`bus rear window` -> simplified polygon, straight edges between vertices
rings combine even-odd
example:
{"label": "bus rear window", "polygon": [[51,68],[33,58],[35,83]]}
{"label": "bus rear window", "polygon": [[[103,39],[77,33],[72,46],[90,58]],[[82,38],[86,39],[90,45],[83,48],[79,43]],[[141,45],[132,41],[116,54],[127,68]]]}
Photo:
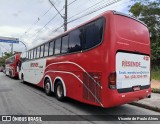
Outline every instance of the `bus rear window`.
{"label": "bus rear window", "polygon": [[132,42],[137,42],[143,44],[149,44],[149,39],[148,41],[149,35],[148,30],[146,26],[139,22],[135,20],[128,17],[123,16],[119,15],[115,15],[115,21],[117,35],[118,34],[122,39],[126,39]]}

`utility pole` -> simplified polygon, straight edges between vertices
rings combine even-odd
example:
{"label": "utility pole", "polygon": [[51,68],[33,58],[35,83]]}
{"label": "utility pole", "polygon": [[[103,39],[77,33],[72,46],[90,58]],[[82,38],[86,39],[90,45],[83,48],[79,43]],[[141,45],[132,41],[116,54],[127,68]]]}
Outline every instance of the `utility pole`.
{"label": "utility pole", "polygon": [[65,6],[64,4],[65,12],[64,16],[62,16],[60,12],[51,1],[52,0],[49,0],[49,1],[56,10],[60,16],[64,19],[64,31],[67,31],[67,15],[68,11],[67,13],[68,8],[67,10],[68,5],[68,1],[67,3],[68,0],[65,0]]}
{"label": "utility pole", "polygon": [[68,9],[67,6],[68,8],[67,0],[65,0],[65,9],[64,22],[64,31],[67,31],[67,15],[68,11],[67,13]]}
{"label": "utility pole", "polygon": [[11,54],[13,54],[13,43],[10,44],[11,48]]}

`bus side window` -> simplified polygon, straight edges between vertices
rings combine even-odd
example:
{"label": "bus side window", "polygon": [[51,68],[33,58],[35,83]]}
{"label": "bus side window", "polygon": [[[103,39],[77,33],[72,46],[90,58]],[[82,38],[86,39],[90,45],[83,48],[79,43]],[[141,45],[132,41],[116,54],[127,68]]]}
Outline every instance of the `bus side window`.
{"label": "bus side window", "polygon": [[30,61],[32,58],[32,50],[30,50]]}
{"label": "bus side window", "polygon": [[40,56],[40,47],[38,47],[37,50],[36,58],[39,58]]}
{"label": "bus side window", "polygon": [[33,50],[30,51],[31,55],[30,54],[31,58],[29,59],[33,59]]}
{"label": "bus side window", "polygon": [[50,43],[46,43],[44,49],[44,57],[48,56],[49,44]]}
{"label": "bus side window", "polygon": [[35,49],[33,49],[32,55],[33,55],[32,59],[34,59],[34,53]]}
{"label": "bus side window", "polygon": [[83,37],[82,35],[83,33],[82,34],[83,30],[84,29],[78,29],[76,30],[75,30],[70,33],[69,40],[69,51],[70,53],[73,52],[81,51],[81,47],[82,49],[81,45]]}
{"label": "bus side window", "polygon": [[28,59],[30,59],[30,51],[28,51]]}
{"label": "bus side window", "polygon": [[26,51],[25,55],[26,53],[26,60],[28,60],[28,51]]}
{"label": "bus side window", "polygon": [[61,53],[67,53],[68,51],[68,35],[67,35],[63,37],[62,38],[62,46]]}
{"label": "bus side window", "polygon": [[58,38],[55,42],[55,53],[53,54],[60,54],[60,51],[61,47],[60,49],[61,45],[61,38]]}
{"label": "bus side window", "polygon": [[54,43],[56,42],[52,41],[48,44],[50,44],[49,47],[49,56],[53,55],[54,53]]}
{"label": "bus side window", "polygon": [[97,45],[102,41],[103,29],[104,19],[100,18],[102,19],[99,19],[85,26],[85,39],[83,45],[83,49],[88,49],[93,47]]}
{"label": "bus side window", "polygon": [[35,47],[33,54],[34,55],[33,59],[35,59],[36,58],[37,50]]}
{"label": "bus side window", "polygon": [[42,58],[44,54],[44,45],[43,45],[39,48],[41,49],[40,52],[40,58]]}

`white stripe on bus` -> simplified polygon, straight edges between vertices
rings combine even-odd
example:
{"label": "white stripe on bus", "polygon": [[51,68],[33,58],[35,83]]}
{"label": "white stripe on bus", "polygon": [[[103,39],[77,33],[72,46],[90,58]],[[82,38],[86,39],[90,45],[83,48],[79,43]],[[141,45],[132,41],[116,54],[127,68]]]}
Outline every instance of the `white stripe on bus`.
{"label": "white stripe on bus", "polygon": [[80,78],[73,73],[64,71],[56,71],[48,70],[50,71],[46,71],[45,74],[49,72],[53,72],[54,73],[58,72],[59,73],[63,73],[70,74],[77,78],[84,86],[92,95],[101,106],[103,107],[103,105],[98,99],[90,90],[89,88],[88,90],[88,88],[83,82],[81,79],[78,79]]}
{"label": "white stripe on bus", "polygon": [[52,63],[46,66],[48,67],[45,68],[46,70],[49,66],[59,64],[71,64],[75,65],[81,69],[82,71],[83,69],[83,73],[84,72],[98,85],[102,90],[102,86],[100,86],[100,84],[96,82],[96,81],[86,70],[76,63],[72,62],[67,62],[69,61],[65,62],[58,62]]}

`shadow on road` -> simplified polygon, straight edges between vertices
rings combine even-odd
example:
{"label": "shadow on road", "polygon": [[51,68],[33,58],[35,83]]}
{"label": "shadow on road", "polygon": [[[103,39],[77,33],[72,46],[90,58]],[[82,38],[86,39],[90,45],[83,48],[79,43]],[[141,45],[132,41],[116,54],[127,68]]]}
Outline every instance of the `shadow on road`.
{"label": "shadow on road", "polygon": [[[127,109],[129,108],[127,107],[121,106],[109,108],[104,108],[96,106],[91,105],[77,101],[70,98],[66,98],[64,102],[60,102],[59,100],[59,102],[63,104],[63,106],[72,106],[70,107],[75,108],[84,112],[85,113],[92,115],[96,115],[98,114],[102,115],[105,114],[109,115],[107,114],[112,115],[118,114],[120,113],[116,113],[121,110],[124,111],[122,110],[127,111],[128,111]],[[39,91],[44,94],[45,94],[44,91],[44,89],[32,84],[26,82],[23,84],[29,87],[34,88],[34,89]],[[51,98],[56,99],[54,94],[53,92],[51,96],[46,96],[47,98]],[[126,115],[125,111],[123,115]]]}

